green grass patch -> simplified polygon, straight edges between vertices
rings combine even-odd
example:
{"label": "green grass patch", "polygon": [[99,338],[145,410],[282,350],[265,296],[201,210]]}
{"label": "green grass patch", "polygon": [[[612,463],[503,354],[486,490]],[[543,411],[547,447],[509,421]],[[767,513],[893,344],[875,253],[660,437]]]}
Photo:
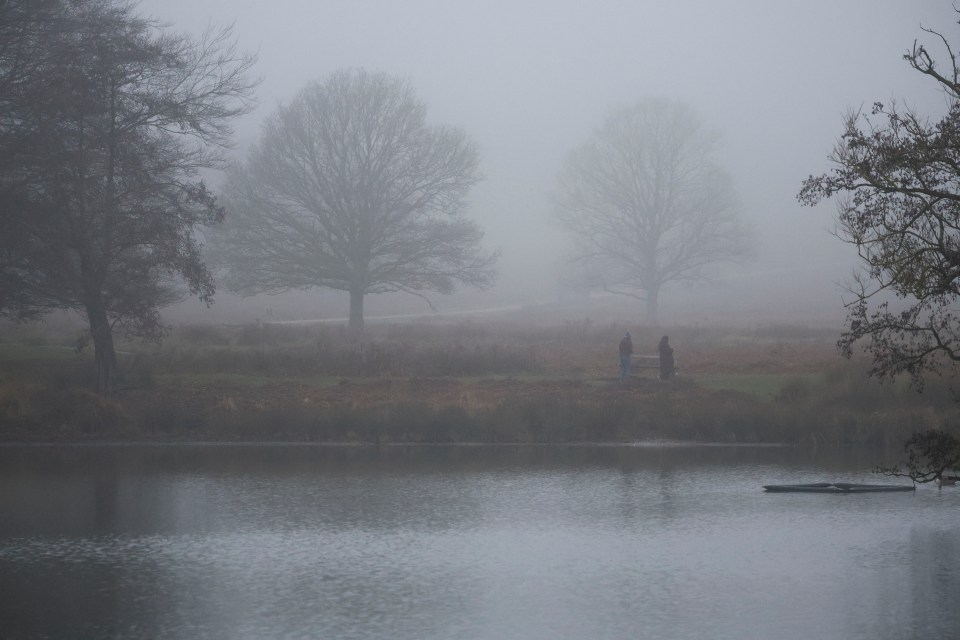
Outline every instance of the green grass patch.
{"label": "green grass patch", "polygon": [[248,387],[256,387],[272,385],[277,383],[292,384],[306,384],[314,386],[335,386],[343,381],[345,377],[317,376],[265,375],[237,373],[163,373],[154,375],[155,383],[160,386],[213,385]]}
{"label": "green grass patch", "polygon": [[12,343],[0,343],[0,362],[49,361],[78,360],[90,357],[86,354],[79,354],[75,348],[63,346],[35,345]]}
{"label": "green grass patch", "polygon": [[709,374],[690,376],[694,383],[701,387],[714,390],[727,390],[741,392],[761,399],[768,400],[781,396],[786,389],[800,385],[814,385],[822,380],[823,374],[818,373],[808,374],[730,374]]}

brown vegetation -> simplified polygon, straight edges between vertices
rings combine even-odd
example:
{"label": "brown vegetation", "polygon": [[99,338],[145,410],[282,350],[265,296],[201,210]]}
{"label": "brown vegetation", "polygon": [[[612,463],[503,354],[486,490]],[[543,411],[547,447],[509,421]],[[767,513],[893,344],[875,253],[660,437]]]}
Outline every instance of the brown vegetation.
{"label": "brown vegetation", "polygon": [[[360,340],[341,327],[260,325],[237,327],[183,327],[159,347],[126,345],[123,380],[110,398],[86,390],[83,377],[88,358],[51,350],[56,346],[9,331],[7,343],[0,343],[0,441],[260,441],[393,442],[629,442],[654,438],[730,442],[777,442],[898,444],[915,430],[932,426],[953,430],[960,422],[960,412],[947,384],[930,386],[922,397],[901,385],[881,387],[864,376],[860,365],[839,359],[828,334],[788,327],[740,332],[680,328],[671,334],[681,375],[666,384],[656,379],[655,371],[638,373],[626,384],[617,383],[616,339],[622,327],[582,325],[535,329],[469,324],[373,327]],[[651,332],[633,331],[639,354],[659,338]]]}

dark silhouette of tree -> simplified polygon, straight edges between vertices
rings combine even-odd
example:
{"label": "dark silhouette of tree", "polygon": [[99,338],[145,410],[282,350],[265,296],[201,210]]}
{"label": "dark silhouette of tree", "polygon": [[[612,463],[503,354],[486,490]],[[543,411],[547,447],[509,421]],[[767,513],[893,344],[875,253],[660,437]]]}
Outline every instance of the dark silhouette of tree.
{"label": "dark silhouette of tree", "polygon": [[[960,70],[957,58],[945,37],[928,29],[945,47],[947,62],[945,70],[937,65],[927,47],[916,43],[903,57],[911,67],[935,81],[950,100],[945,115],[933,121],[904,106],[875,103],[869,114],[854,111],[846,116],[844,131],[830,157],[834,167],[827,173],[805,179],[798,200],[810,206],[837,195],[838,202],[838,237],[856,248],[863,265],[850,289],[853,297],[848,306],[847,328],[837,344],[848,358],[862,339],[872,357],[871,374],[885,380],[906,373],[921,390],[925,374],[955,370],[960,359],[960,324],[955,310],[960,287]],[[889,292],[899,300],[896,310],[890,307]]]}
{"label": "dark silhouette of tree", "polygon": [[220,165],[220,150],[228,144],[231,119],[246,112],[255,82],[246,77],[254,60],[236,52],[229,29],[209,30],[198,40],[170,33],[134,14],[134,5],[110,0],[82,0],[33,3],[28,0],[7,0],[0,28],[0,158],[0,308],[5,314],[24,319],[54,309],[74,309],[86,315],[95,352],[99,390],[110,392],[116,369],[114,330],[149,338],[162,334],[158,308],[186,295],[184,288],[208,302],[215,286],[203,261],[194,230],[222,219],[223,211],[198,176],[199,170]]}
{"label": "dark silhouette of tree", "polygon": [[492,281],[495,255],[481,253],[482,229],[463,217],[464,197],[479,178],[477,149],[460,129],[427,126],[425,107],[408,82],[380,73],[346,69],[304,87],[289,105],[280,107],[265,123],[261,138],[244,163],[232,170],[222,195],[232,213],[214,240],[218,260],[225,266],[227,287],[243,295],[322,287],[350,292],[350,327],[363,327],[363,298],[368,294],[401,291],[423,296],[425,292],[451,293],[456,283],[485,287]]}
{"label": "dark silhouette of tree", "polygon": [[567,158],[556,189],[556,218],[575,238],[574,258],[591,279],[608,291],[645,300],[648,322],[658,323],[660,289],[669,283],[703,281],[706,277],[705,268],[722,261],[739,261],[750,254],[750,235],[737,216],[737,200],[729,176],[711,160],[716,138],[703,130],[694,113],[683,104],[662,100],[651,100],[612,112],[587,142],[572,152]]}
{"label": "dark silhouette of tree", "polygon": [[13,188],[16,176],[21,170],[21,157],[30,141],[30,132],[21,115],[24,106],[22,96],[39,69],[50,64],[53,52],[44,49],[42,33],[51,28],[59,16],[60,0],[10,0],[0,3],[0,316],[23,321],[39,317],[41,311],[31,305],[31,292],[22,286],[18,275],[26,272],[29,267],[22,249],[29,245],[29,238],[18,233],[24,230],[10,223],[13,211],[21,211],[26,204],[26,194]]}
{"label": "dark silhouette of tree", "polygon": [[905,465],[879,466],[875,469],[876,473],[897,477],[906,477],[918,483],[954,481],[956,475],[952,476],[947,472],[960,473],[960,441],[952,435],[938,429],[930,429],[912,434],[903,446],[906,457]]}

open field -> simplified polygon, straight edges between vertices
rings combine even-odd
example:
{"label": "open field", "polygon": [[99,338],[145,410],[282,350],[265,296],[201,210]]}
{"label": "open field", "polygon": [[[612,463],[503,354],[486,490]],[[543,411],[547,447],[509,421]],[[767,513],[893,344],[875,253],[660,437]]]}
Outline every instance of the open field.
{"label": "open field", "polygon": [[[934,380],[921,396],[900,383],[883,387],[863,376],[864,364],[840,359],[831,332],[786,326],[746,330],[688,327],[671,331],[680,375],[663,384],[652,369],[636,375],[626,384],[617,383],[616,344],[626,327],[586,323],[534,328],[501,323],[377,324],[358,337],[339,325],[180,326],[161,344],[124,343],[119,346],[122,376],[112,397],[91,392],[92,354],[74,349],[75,336],[49,336],[22,326],[0,332],[0,441],[214,441],[445,442],[627,442],[648,439],[678,439],[726,442],[898,443],[914,430],[934,426],[954,430],[960,422],[959,407],[946,382]],[[637,353],[653,353],[660,334],[631,328]]]}

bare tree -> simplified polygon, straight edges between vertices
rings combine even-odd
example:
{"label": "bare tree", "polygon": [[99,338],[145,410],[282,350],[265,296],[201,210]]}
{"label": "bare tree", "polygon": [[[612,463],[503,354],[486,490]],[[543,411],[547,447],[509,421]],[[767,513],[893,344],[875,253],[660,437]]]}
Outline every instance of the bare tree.
{"label": "bare tree", "polygon": [[10,14],[25,18],[0,24],[0,73],[6,94],[0,104],[0,260],[0,309],[21,318],[53,309],[74,309],[86,315],[94,345],[100,391],[111,391],[116,365],[113,335],[118,328],[142,337],[158,337],[161,332],[158,308],[185,295],[178,283],[185,282],[189,291],[208,301],[213,292],[213,281],[203,262],[194,232],[198,226],[218,222],[224,213],[198,176],[200,169],[220,166],[220,150],[229,142],[231,119],[248,111],[254,82],[246,78],[253,58],[236,53],[229,29],[210,30],[198,41],[163,31],[155,22],[135,16],[133,4],[111,0],[45,1],[39,4],[21,0],[22,7],[42,6],[42,12],[26,11]]}
{"label": "bare tree", "polygon": [[426,105],[416,97],[409,83],[382,73],[343,70],[305,87],[288,106],[282,106],[266,121],[259,144],[252,149],[246,162],[232,170],[222,195],[232,214],[218,234],[216,254],[227,268],[226,286],[244,295],[321,287],[347,291],[350,295],[350,327],[363,326],[363,303],[365,295],[394,291],[451,293],[456,282],[482,287],[492,282],[495,256],[479,251],[482,229],[463,216],[465,195],[478,180],[478,151],[460,129],[426,125]]}
{"label": "bare tree", "polygon": [[[927,48],[916,43],[903,57],[912,68],[934,80],[949,99],[946,115],[934,122],[906,107],[875,103],[870,114],[856,112],[846,115],[844,131],[830,157],[834,167],[830,172],[805,180],[798,199],[809,206],[838,195],[838,236],[855,247],[864,265],[851,288],[853,299],[849,301],[848,326],[837,344],[848,358],[859,341],[865,340],[874,360],[870,373],[884,380],[906,372],[920,389],[925,375],[955,371],[960,361],[960,320],[955,309],[960,292],[960,84],[959,60],[945,37],[933,31],[927,31],[941,42],[947,57],[946,69],[940,69]],[[901,308],[893,310],[883,294],[894,293]]]}
{"label": "bare tree", "polygon": [[660,289],[670,282],[694,282],[706,279],[705,267],[724,261],[738,261],[750,253],[750,235],[736,215],[738,202],[729,177],[711,159],[717,137],[704,131],[694,113],[681,103],[652,99],[611,113],[588,141],[568,155],[554,196],[557,221],[575,237],[575,260],[606,291],[645,300],[648,322],[658,323]]}

